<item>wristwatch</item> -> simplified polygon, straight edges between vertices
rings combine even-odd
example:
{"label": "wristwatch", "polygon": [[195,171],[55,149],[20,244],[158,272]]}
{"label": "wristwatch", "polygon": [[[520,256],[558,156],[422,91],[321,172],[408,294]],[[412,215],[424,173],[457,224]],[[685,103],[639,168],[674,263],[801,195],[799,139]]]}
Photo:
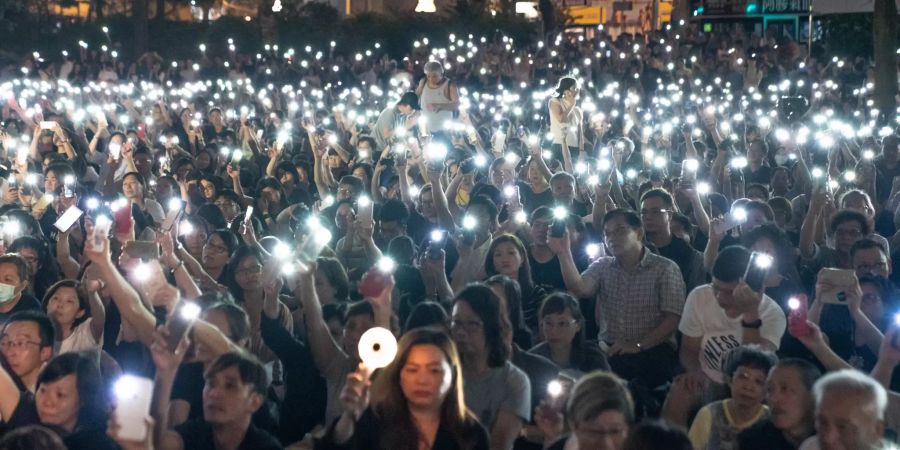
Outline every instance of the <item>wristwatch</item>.
{"label": "wristwatch", "polygon": [[750,322],[746,322],[748,321],[741,320],[741,325],[743,328],[754,329],[760,329],[762,325],[762,321],[761,319],[757,319],[757,320]]}

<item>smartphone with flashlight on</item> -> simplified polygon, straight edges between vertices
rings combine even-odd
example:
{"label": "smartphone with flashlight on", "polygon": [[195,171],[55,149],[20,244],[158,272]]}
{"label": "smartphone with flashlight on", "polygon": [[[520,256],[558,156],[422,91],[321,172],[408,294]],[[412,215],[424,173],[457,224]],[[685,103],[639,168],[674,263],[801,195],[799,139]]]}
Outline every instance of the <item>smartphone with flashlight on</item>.
{"label": "smartphone with flashlight on", "polygon": [[182,300],[176,306],[166,325],[170,334],[167,339],[167,345],[170,351],[175,352],[182,339],[189,331],[195,321],[199,316],[201,312],[200,306],[192,302]]}
{"label": "smartphone with flashlight on", "polygon": [[789,297],[788,304],[789,310],[788,321],[789,333],[794,336],[807,336],[810,332],[810,328],[807,322],[808,310],[808,301],[806,295],[801,294]]}
{"label": "smartphone with flashlight on", "polygon": [[114,411],[115,418],[119,428],[117,434],[120,439],[137,442],[143,442],[146,438],[149,431],[145,419],[149,415],[152,402],[152,396],[154,384],[152,379],[130,375],[122,375],[113,386],[116,399],[116,405]]}
{"label": "smartphone with flashlight on", "polygon": [[558,206],[553,209],[553,220],[550,229],[550,236],[554,238],[561,238],[565,234],[567,221],[569,213],[563,206]]}
{"label": "smartphone with flashlight on", "polygon": [[441,252],[442,252],[444,245],[445,231],[441,230],[433,230],[431,233],[427,251],[428,258],[435,260],[439,260],[442,256]]}
{"label": "smartphone with flashlight on", "polygon": [[54,226],[61,232],[67,232],[78,220],[83,214],[83,211],[76,206],[71,206],[64,212],[54,224]]}
{"label": "smartphone with flashlight on", "polygon": [[682,163],[681,174],[681,182],[692,182],[696,181],[696,174],[699,167],[698,161],[694,159],[684,159]]}
{"label": "smartphone with flashlight on", "polygon": [[773,258],[765,253],[757,252],[752,252],[743,279],[755,292],[763,292],[765,285],[765,280],[773,263]]}
{"label": "smartphone with flashlight on", "polygon": [[745,223],[747,219],[746,211],[742,208],[735,208],[727,215],[723,221],[716,222],[714,226],[714,232],[717,234],[723,234]]}
{"label": "smartphone with flashlight on", "polygon": [[51,130],[55,128],[56,126],[56,122],[52,121],[41,121],[40,124],[40,128],[43,130]]}

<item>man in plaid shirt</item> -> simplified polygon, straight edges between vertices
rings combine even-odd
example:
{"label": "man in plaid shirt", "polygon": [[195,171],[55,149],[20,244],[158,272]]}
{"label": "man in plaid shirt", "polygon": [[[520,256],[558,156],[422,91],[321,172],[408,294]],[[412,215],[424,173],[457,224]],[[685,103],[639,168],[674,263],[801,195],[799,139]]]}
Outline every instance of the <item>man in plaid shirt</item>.
{"label": "man in plaid shirt", "polygon": [[606,344],[610,365],[615,372],[626,380],[639,379],[648,387],[652,388],[669,381],[678,362],[674,337],[685,301],[685,285],[677,263],[653,253],[643,244],[644,235],[640,216],[632,210],[616,209],[605,214],[603,222],[605,241],[611,257],[599,258],[580,275],[573,260],[568,236],[550,239],[550,246],[559,256],[566,287],[579,298],[596,297],[596,315],[601,345]]}

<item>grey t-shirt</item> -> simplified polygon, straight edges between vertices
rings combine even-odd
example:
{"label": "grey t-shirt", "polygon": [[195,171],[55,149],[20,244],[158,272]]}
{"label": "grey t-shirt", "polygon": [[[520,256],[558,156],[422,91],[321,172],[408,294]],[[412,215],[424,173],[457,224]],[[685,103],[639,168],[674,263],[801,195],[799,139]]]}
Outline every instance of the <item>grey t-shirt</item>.
{"label": "grey t-shirt", "polygon": [[530,420],[531,396],[531,389],[530,382],[525,373],[507,361],[504,366],[490,369],[485,375],[477,378],[465,373],[464,389],[466,405],[475,413],[483,426],[490,431],[493,427],[499,411],[505,411],[511,413],[527,422]]}
{"label": "grey t-shirt", "polygon": [[373,136],[376,142],[379,151],[388,146],[388,140],[384,137],[386,133],[392,132],[397,125],[401,115],[395,106],[387,106],[380,114],[376,122]]}

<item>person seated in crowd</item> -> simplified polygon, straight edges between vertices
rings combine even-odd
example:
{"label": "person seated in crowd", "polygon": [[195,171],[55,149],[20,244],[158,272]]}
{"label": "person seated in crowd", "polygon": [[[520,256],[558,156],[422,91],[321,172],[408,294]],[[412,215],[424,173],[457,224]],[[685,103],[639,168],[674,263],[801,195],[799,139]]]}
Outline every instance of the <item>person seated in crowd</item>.
{"label": "person seated in crowd", "polygon": [[677,358],[674,336],[684,306],[685,288],[678,266],[673,261],[654,254],[643,244],[642,220],[636,212],[617,208],[604,215],[603,226],[606,245],[612,256],[601,258],[590,265],[584,273],[578,274],[572,255],[567,233],[561,238],[550,238],[550,246],[560,257],[567,288],[579,297],[596,297],[596,320],[603,331],[599,339],[608,347],[609,362],[614,372],[627,379],[639,379],[649,387],[655,387],[670,380]]}
{"label": "person seated in crowd", "polygon": [[750,253],[744,247],[732,246],[720,251],[712,271],[713,283],[695,288],[688,296],[678,329],[683,333],[680,351],[680,362],[689,373],[703,377],[720,384],[725,382],[726,360],[730,351],[746,344],[756,344],[769,351],[778,350],[786,325],[786,315],[771,298],[750,288],[742,279],[747,267],[751,262]]}
{"label": "person seated in crowd", "polygon": [[153,421],[154,419],[153,440],[157,448],[174,450],[200,448],[252,448],[268,450],[282,449],[282,445],[273,437],[253,424],[251,420],[252,415],[262,406],[267,390],[267,376],[262,364],[251,355],[238,351],[225,353],[218,357],[204,372],[205,384],[203,390],[203,417],[192,420],[172,428],[168,419],[169,401],[175,376],[187,348],[188,340],[182,339],[174,351],[168,347],[169,330],[163,326],[158,330],[151,348],[157,372],[154,382]]}
{"label": "person seated in crowd", "polygon": [[[609,372],[595,371],[580,378],[571,388],[571,392],[563,392],[564,397],[545,400],[535,411],[535,419],[544,434],[546,448],[550,450],[562,450],[567,448],[615,450],[622,450],[635,420],[635,407],[630,393],[624,381]],[[566,427],[570,430],[570,434],[563,434]]]}
{"label": "person seated in crowd", "polygon": [[827,374],[816,381],[813,390],[815,401],[815,424],[816,434],[808,439],[800,446],[800,450],[810,450],[819,449],[826,450],[849,449],[872,450],[885,448],[885,443],[882,438],[885,427],[885,413],[888,402],[887,391],[876,381],[859,371],[846,369]]}
{"label": "person seated in crowd", "polygon": [[379,449],[408,449],[430,448],[487,450],[490,446],[488,434],[466,403],[461,361],[453,341],[444,331],[427,327],[413,330],[405,334],[398,343],[397,355],[392,363],[379,372],[369,388],[368,371],[362,364],[356,372],[349,375],[341,396],[343,407],[341,416],[316,448]]}
{"label": "person seated in crowd", "polygon": [[708,449],[731,448],[735,446],[738,433],[768,418],[768,408],[763,405],[765,380],[769,371],[777,360],[774,354],[752,344],[738,347],[731,351],[725,359],[724,366],[725,381],[731,393],[728,399],[712,402],[702,407],[692,421],[689,434],[695,449]]}
{"label": "person seated in crowd", "polygon": [[524,423],[531,419],[531,384],[524,372],[508,361],[509,353],[508,341],[511,337],[511,326],[505,309],[489,287],[479,284],[472,284],[463,289],[455,298],[451,318],[451,334],[460,354],[465,382],[464,389],[466,403],[479,419],[480,423],[489,429],[491,448],[510,450]]}
{"label": "person seated in crowd", "polygon": [[568,373],[578,375],[592,372],[596,370],[609,370],[609,365],[604,354],[598,345],[585,337],[584,327],[585,321],[577,300],[567,294],[561,293],[554,293],[544,298],[540,311],[540,330],[543,341],[528,351],[547,358]]}
{"label": "person seated in crowd", "polygon": [[[15,375],[16,385],[21,393],[35,393],[41,369],[54,354],[53,349],[55,337],[54,325],[50,318],[41,311],[19,311],[6,319],[0,332],[0,351],[3,355],[3,366],[7,369],[11,376]],[[2,414],[3,420],[9,420],[11,414]],[[10,413],[15,408],[7,410]]]}
{"label": "person seated in crowd", "polygon": [[796,450],[814,431],[814,411],[815,402],[812,391],[814,383],[821,375],[820,370],[808,360],[795,358],[780,359],[769,372],[765,385],[766,395],[766,403],[769,408],[769,418],[758,423],[742,431],[737,437],[737,449],[744,450],[764,448],[778,450]]}

